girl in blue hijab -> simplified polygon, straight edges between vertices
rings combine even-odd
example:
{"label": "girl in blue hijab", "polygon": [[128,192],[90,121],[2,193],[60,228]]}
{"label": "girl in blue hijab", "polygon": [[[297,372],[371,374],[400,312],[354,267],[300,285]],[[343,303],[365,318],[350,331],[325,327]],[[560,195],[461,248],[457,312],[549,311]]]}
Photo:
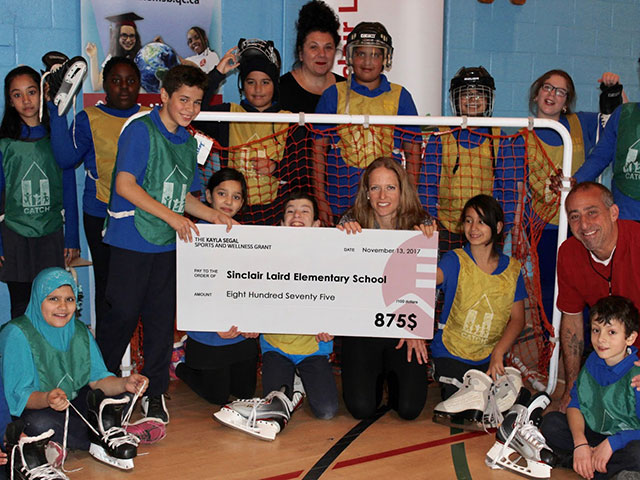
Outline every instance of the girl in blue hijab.
{"label": "girl in blue hijab", "polygon": [[[127,392],[135,393],[144,385],[149,384],[147,378],[136,373],[124,378],[116,377],[107,370],[95,340],[84,323],[75,318],[77,287],[72,275],[60,267],[42,270],[33,282],[30,300],[24,315],[9,322],[0,333],[0,366],[9,409],[12,416],[21,418],[25,425],[24,434],[35,436],[52,428],[55,433],[53,440],[61,443],[64,430],[65,412],[70,401],[85,417],[87,412],[86,395],[89,389],[100,389],[108,396],[115,396]],[[67,443],[70,449],[89,449],[88,426],[76,415],[70,415]]]}

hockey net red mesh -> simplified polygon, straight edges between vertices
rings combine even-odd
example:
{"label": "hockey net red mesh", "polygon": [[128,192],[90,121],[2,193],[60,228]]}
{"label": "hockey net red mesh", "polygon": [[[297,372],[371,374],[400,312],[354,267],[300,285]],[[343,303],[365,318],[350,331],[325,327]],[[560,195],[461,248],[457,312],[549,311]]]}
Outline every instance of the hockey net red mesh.
{"label": "hockey net red mesh", "polygon": [[[493,195],[505,210],[506,236],[503,250],[520,261],[528,297],[525,301],[526,326],[507,357],[507,362],[522,371],[523,377],[546,384],[554,334],[550,319],[546,317],[542,304],[537,248],[543,228],[558,214],[560,198],[548,190],[548,178],[557,172],[534,132],[524,129],[512,135],[506,135],[498,129],[450,129],[422,127],[422,131],[410,131],[402,127],[342,125],[320,130],[308,125],[273,124],[272,134],[240,145],[221,147],[217,138],[205,164],[200,166],[199,171],[203,187],[202,194],[210,176],[222,166],[235,168],[243,173],[249,186],[249,202],[236,218],[243,224],[275,225],[280,224],[284,201],[290,192],[299,189],[308,191],[319,201],[326,191],[326,204],[331,210],[331,220],[335,223],[354,200],[361,169],[380,156],[394,156],[398,161],[406,162],[400,147],[414,151],[414,170],[421,172],[414,177],[422,206],[437,218],[440,235],[440,254],[461,246],[463,237],[458,220],[464,203],[473,196],[482,193]],[[133,350],[135,363],[141,366],[140,346],[137,341]],[[322,148],[318,138],[326,139],[326,147]],[[336,184],[349,186],[336,189]],[[355,168],[345,169],[345,163]]]}

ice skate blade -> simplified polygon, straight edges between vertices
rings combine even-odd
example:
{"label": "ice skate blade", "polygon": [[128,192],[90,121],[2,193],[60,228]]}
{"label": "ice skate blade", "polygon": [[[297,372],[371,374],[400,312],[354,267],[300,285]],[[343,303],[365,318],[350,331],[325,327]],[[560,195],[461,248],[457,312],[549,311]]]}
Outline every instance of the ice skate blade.
{"label": "ice skate blade", "polygon": [[468,410],[468,411],[457,413],[452,416],[443,412],[434,411],[433,422],[449,427],[472,431],[487,431],[490,427],[483,424],[482,419],[482,412],[474,410]]}
{"label": "ice skate blade", "polygon": [[504,445],[497,440],[492,447],[487,453],[485,460],[485,464],[493,469],[506,469],[526,477],[533,478],[551,478],[551,473],[552,467],[543,463],[537,461],[524,458],[515,450],[510,447],[505,448],[504,455],[500,456]]}
{"label": "ice skate blade", "polygon": [[[64,78],[65,82],[61,87],[54,99],[54,104],[58,106],[58,115],[62,116],[65,114],[75,95],[82,86],[82,79],[85,75],[87,71],[87,64],[77,60],[69,69],[65,74]],[[80,80],[74,83],[74,79],[78,78],[79,76]]]}
{"label": "ice skate blade", "polygon": [[280,429],[279,425],[275,422],[259,420],[255,423],[257,427],[253,428],[248,425],[247,419],[235,411],[226,407],[222,407],[219,411],[213,414],[214,419],[223,425],[237,430],[250,435],[261,440],[268,441],[274,441],[278,432],[279,433]]}
{"label": "ice skate blade", "polygon": [[104,448],[97,444],[91,443],[90,447],[89,452],[94,458],[106,464],[122,470],[132,470],[134,467],[134,463],[133,459],[118,459],[114,457],[108,456]]}

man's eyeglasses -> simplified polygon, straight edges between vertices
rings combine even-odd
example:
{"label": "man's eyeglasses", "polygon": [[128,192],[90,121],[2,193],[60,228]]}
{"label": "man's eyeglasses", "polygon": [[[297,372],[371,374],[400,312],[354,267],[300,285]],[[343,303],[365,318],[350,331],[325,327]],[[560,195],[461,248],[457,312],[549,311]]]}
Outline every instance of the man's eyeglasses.
{"label": "man's eyeglasses", "polygon": [[568,94],[568,90],[551,85],[551,84],[546,83],[541,86],[543,91],[549,93],[553,93],[555,90],[555,96],[560,97],[566,97]]}

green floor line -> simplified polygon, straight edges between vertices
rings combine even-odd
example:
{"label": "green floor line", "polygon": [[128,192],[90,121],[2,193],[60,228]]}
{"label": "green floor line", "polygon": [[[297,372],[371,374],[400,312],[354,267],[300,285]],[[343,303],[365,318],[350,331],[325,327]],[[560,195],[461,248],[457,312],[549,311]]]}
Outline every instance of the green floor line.
{"label": "green floor line", "polygon": [[[456,474],[456,478],[459,480],[472,480],[472,478],[467,461],[464,443],[451,444],[451,451],[453,464]],[[451,427],[450,431],[451,435],[462,433],[463,430]]]}

